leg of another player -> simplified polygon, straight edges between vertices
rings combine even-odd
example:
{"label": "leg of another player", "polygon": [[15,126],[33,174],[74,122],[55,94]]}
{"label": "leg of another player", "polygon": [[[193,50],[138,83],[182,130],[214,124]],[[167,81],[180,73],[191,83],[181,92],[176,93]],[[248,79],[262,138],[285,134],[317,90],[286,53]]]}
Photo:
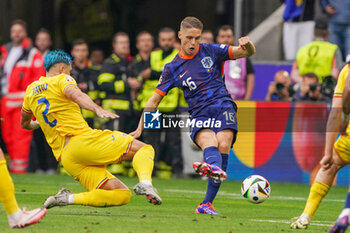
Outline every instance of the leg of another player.
{"label": "leg of another player", "polygon": [[126,160],[132,160],[133,167],[137,174],[140,182],[144,182],[151,185],[152,183],[152,174],[154,166],[154,159],[155,153],[153,147],[142,142],[136,139],[135,138],[128,154],[124,155],[123,159]]}
{"label": "leg of another player", "polygon": [[330,188],[335,177],[340,168],[341,168],[345,165],[333,149],[333,163],[329,168],[325,169],[321,167],[316,176],[315,180],[311,186],[310,191],[304,210],[302,214],[296,221],[291,224],[291,228],[300,228],[305,229],[310,223],[320,203],[327,193]]}
{"label": "leg of another player", "polygon": [[345,232],[348,227],[349,223],[350,213],[350,184],[349,187],[345,202],[344,208],[338,217],[335,223],[329,232],[332,233],[336,233]]}
{"label": "leg of another player", "polygon": [[132,160],[132,165],[138,176],[139,183],[133,187],[134,191],[137,195],[144,195],[150,203],[157,204],[161,204],[162,201],[158,194],[157,190],[153,187],[152,182],[152,174],[154,166],[154,162],[155,152],[152,146],[144,143],[136,139],[134,139],[130,150],[128,154],[123,157],[124,160]]}
{"label": "leg of another player", "polygon": [[0,199],[3,205],[8,217],[8,221],[11,228],[20,228],[37,222],[46,214],[46,209],[37,209],[30,211],[23,211],[19,209],[15,196],[14,189],[14,185],[11,178],[7,168],[6,161],[3,153],[0,148],[0,178],[1,176],[0,183]]}
{"label": "leg of another player", "polygon": [[11,178],[7,168],[6,161],[3,153],[1,149],[0,151],[0,175],[1,179],[0,192],[0,199],[3,204],[4,207],[6,212],[10,219],[12,214],[16,215],[20,210],[17,203],[14,192],[14,185]]}
{"label": "leg of another player", "polygon": [[105,183],[98,189],[94,189],[87,192],[72,194],[69,190],[65,189],[61,189],[56,196],[49,197],[43,205],[49,208],[58,205],[66,205],[70,204],[81,205],[93,206],[97,207],[116,206],[124,205],[129,203],[131,196],[131,192],[126,185],[117,178],[112,178],[114,179],[110,179]]}
{"label": "leg of another player", "polygon": [[[117,206],[127,204],[130,200],[131,196],[131,192],[126,185],[117,178],[113,178],[104,183],[100,188],[91,190],[88,192],[73,194],[67,189],[62,189],[54,196],[49,197],[44,204],[47,208],[62,205],[62,206],[70,204],[94,206],[96,207]],[[134,188],[135,194],[145,195],[149,202],[156,204],[161,204],[162,200],[158,195],[156,190],[152,185],[151,175],[153,170],[153,164],[154,152],[153,147],[137,140],[133,140],[129,153],[122,158],[125,160],[133,159],[133,166],[138,175],[140,182]],[[83,173],[80,174],[80,179],[87,180],[82,177]],[[90,172],[87,172],[86,176],[89,176]],[[63,161],[64,164],[68,162]]]}

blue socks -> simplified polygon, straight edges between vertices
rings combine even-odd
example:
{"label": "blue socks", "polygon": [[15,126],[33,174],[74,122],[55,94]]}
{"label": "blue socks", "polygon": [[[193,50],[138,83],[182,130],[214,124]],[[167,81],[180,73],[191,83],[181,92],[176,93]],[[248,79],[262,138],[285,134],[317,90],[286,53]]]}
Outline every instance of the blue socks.
{"label": "blue socks", "polygon": [[338,220],[345,216],[350,216],[350,192],[348,193],[347,194],[344,208],[338,217]]}
{"label": "blue socks", "polygon": [[350,208],[350,193],[348,193],[346,199],[344,208]]}
{"label": "blue socks", "polygon": [[217,147],[211,146],[213,147],[209,147],[205,149],[204,150],[204,161],[209,164],[214,165],[215,165],[221,168],[222,164],[222,158],[220,152],[219,152]]}
{"label": "blue socks", "polygon": [[222,158],[222,168],[221,166],[222,170],[224,170],[226,172],[228,164],[228,154],[221,154]]}
{"label": "blue socks", "polygon": [[[228,154],[220,154],[217,149],[216,147],[209,147],[204,150],[204,156],[205,162],[209,163],[209,164],[218,166],[223,170],[226,171],[228,163]],[[204,204],[209,202],[211,203],[213,202],[220,187],[221,183],[220,181],[213,180],[212,178],[208,178],[208,183],[206,195],[202,203]],[[217,151],[219,154],[220,159],[216,159],[215,161],[221,160],[220,166],[218,163],[211,163],[208,161],[214,161],[214,156],[210,155],[207,151],[207,155],[206,153],[207,149],[209,149],[213,151]],[[215,150],[213,149],[211,148],[215,148]]]}

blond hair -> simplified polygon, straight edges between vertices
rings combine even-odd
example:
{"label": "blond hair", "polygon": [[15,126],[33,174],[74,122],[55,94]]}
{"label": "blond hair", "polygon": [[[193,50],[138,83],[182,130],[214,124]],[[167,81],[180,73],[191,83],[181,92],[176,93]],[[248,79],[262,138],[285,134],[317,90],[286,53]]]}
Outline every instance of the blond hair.
{"label": "blond hair", "polygon": [[203,24],[198,18],[190,16],[189,16],[185,18],[181,21],[180,28],[180,30],[194,28],[202,30],[203,28]]}

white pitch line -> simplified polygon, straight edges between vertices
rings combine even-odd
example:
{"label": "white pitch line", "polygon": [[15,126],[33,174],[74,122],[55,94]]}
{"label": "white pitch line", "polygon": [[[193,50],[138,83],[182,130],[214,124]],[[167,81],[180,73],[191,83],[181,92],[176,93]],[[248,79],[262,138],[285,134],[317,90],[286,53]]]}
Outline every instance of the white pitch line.
{"label": "white pitch line", "polygon": [[48,195],[48,193],[38,192],[23,192],[19,191],[14,193],[17,195],[18,193],[19,195],[24,194],[24,195],[28,194],[33,195]]}
{"label": "white pitch line", "polygon": [[[197,194],[201,194],[202,195],[206,193],[205,191],[188,190],[172,189],[163,189],[164,192],[181,193]],[[270,198],[270,199],[275,200],[287,200],[294,201],[306,201],[307,199],[303,197],[296,197],[280,196],[276,196],[272,195]],[[230,197],[234,199],[241,199],[242,197],[242,195],[238,193],[230,193],[223,191],[219,191],[218,194],[219,195]],[[47,193],[37,192],[21,192],[19,191],[14,193],[18,194],[22,194],[27,195],[25,194],[36,195],[44,195]],[[335,199],[329,199],[325,198],[324,200],[323,198],[323,202],[339,202],[343,203],[344,201],[345,200]]]}
{"label": "white pitch line", "polygon": [[[277,223],[289,224],[292,222],[285,220],[270,220],[254,219],[250,219],[250,221],[259,222]],[[313,222],[309,225],[320,226],[325,226],[330,227],[333,225],[331,224],[327,224],[317,223],[313,223]]]}
{"label": "white pitch line", "polygon": [[[272,195],[270,198],[270,199],[275,200],[282,200],[301,201],[306,201],[307,199],[308,198],[300,197],[296,197],[280,196],[276,196]],[[204,194],[207,192],[203,191],[188,190],[172,189],[164,189],[165,192],[182,193],[200,194]],[[242,195],[238,193],[229,193],[224,191],[220,191],[219,190],[218,195],[227,196],[231,197],[235,199],[239,199],[242,198]],[[322,201],[324,202],[344,202],[344,200],[336,199],[327,199],[327,198]]]}

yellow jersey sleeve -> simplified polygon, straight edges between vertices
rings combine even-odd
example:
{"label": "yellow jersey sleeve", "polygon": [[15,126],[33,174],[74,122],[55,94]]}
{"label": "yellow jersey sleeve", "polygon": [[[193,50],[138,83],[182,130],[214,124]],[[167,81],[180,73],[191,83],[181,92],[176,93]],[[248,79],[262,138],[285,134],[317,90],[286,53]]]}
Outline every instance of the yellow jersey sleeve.
{"label": "yellow jersey sleeve", "polygon": [[23,111],[28,113],[32,113],[32,112],[30,108],[30,104],[29,99],[28,90],[30,90],[32,85],[29,85],[26,90],[25,97],[24,95],[24,100],[22,105],[22,109]]}
{"label": "yellow jersey sleeve", "polygon": [[343,96],[343,92],[346,81],[349,71],[349,67],[350,65],[348,64],[349,65],[345,65],[343,69],[341,71],[338,77],[337,86],[336,84],[335,90],[333,96],[334,97],[341,97]]}
{"label": "yellow jersey sleeve", "polygon": [[59,80],[58,85],[60,89],[62,92],[63,94],[64,92],[67,87],[72,85],[73,86],[76,88],[78,88],[77,84],[74,78],[68,75],[67,75],[63,77]]}

